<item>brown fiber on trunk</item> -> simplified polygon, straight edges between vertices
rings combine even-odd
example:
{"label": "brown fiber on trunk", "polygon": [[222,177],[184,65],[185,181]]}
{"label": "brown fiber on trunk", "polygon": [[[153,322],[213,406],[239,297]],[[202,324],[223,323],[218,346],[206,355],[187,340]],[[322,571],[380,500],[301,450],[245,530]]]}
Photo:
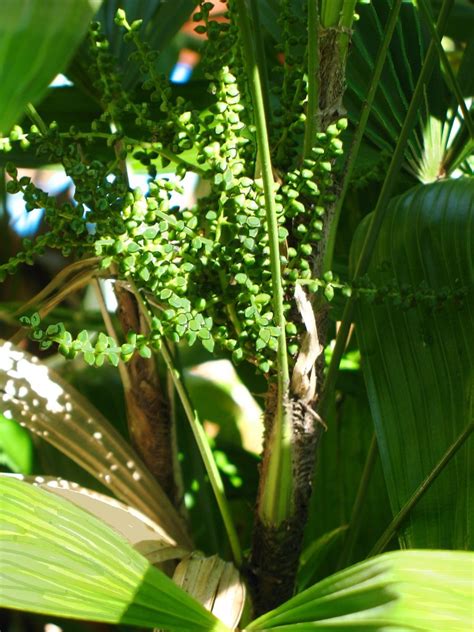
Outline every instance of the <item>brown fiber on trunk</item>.
{"label": "brown fiber on trunk", "polygon": [[[166,397],[161,386],[154,358],[146,359],[135,353],[126,366],[131,388],[125,387],[128,424],[131,440],[138,453],[170,499],[176,507],[180,507],[180,495],[175,475],[176,469],[175,456],[176,452],[171,415]],[[133,294],[117,286],[116,293],[118,304],[118,315],[123,331],[143,332],[147,329],[141,318],[137,302]]]}

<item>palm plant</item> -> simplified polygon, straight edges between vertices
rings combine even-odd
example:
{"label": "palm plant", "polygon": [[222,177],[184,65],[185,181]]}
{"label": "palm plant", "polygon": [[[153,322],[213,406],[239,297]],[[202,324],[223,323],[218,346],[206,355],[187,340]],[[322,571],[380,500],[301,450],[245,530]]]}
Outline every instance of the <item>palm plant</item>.
{"label": "palm plant", "polygon": [[[473,429],[473,363],[468,351],[473,339],[472,193],[471,42],[455,30],[459,10],[472,22],[472,12],[464,4],[379,0],[356,7],[355,0],[228,1],[221,16],[212,2],[88,2],[53,2],[46,20],[38,1],[6,2],[4,61],[14,47],[17,65],[3,63],[1,128],[10,133],[0,146],[7,193],[22,194],[28,209],[45,208],[46,229],[0,266],[0,276],[21,275],[22,263],[35,264],[45,251],[58,250],[66,260],[63,268],[32,299],[1,303],[5,323],[22,325],[0,348],[0,381],[3,460],[16,476],[0,476],[3,504],[0,557],[3,607],[56,616],[172,630],[257,630],[368,629],[467,630],[470,624],[469,587],[472,563],[469,520],[472,474],[466,443]],[[210,442],[200,419],[216,419],[224,437],[231,397],[222,380],[198,380],[187,367],[210,357],[230,360],[251,390],[264,392],[262,453],[257,478],[254,457],[242,447],[239,431],[222,444]],[[104,381],[112,379],[108,364],[119,370],[128,430],[123,433],[48,365],[67,367],[60,358],[97,367]],[[33,476],[21,466],[22,426],[66,455],[99,482],[81,486],[53,476]],[[73,201],[60,202],[36,186],[18,167],[60,163],[76,185]],[[166,78],[181,46],[195,47],[202,58],[189,85],[175,85]],[[102,322],[85,313],[78,320],[64,301],[90,287],[96,291]],[[190,172],[200,179],[197,198],[179,208],[172,204]],[[37,104],[54,74],[64,69],[74,86],[52,91]],[[112,279],[118,310],[109,313],[101,280]],[[133,167],[148,173],[147,192],[130,186]],[[28,40],[41,40],[40,72],[31,63]],[[177,33],[192,11],[199,39]],[[65,70],[65,63],[98,9],[87,39]],[[38,344],[44,363],[25,351],[27,337]],[[452,54],[446,53],[445,32],[451,36]],[[203,386],[213,397],[209,413]],[[24,112],[33,125],[25,131]],[[237,424],[235,404],[229,417]]]}

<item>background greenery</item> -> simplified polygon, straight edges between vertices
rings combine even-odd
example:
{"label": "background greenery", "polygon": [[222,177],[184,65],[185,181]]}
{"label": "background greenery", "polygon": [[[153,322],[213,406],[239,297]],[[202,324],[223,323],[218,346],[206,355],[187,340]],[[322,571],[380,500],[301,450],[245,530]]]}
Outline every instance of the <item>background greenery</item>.
{"label": "background greenery", "polygon": [[[469,630],[469,586],[473,560],[458,553],[412,552],[413,557],[372,557],[384,550],[413,549],[469,550],[473,482],[470,440],[473,415],[473,260],[472,253],[473,181],[472,74],[474,15],[472,3],[402,2],[367,124],[361,131],[379,52],[395,2],[376,0],[359,6],[347,62],[345,104],[349,126],[340,134],[345,152],[332,158],[340,195],[336,204],[340,216],[329,264],[319,278],[321,301],[330,303],[328,333],[325,348],[326,375],[335,381],[318,402],[328,429],[321,441],[296,584],[298,591],[320,583],[254,622],[244,613],[246,629],[310,629],[310,622],[333,618],[332,625],[347,629],[342,616],[367,609],[360,629],[382,629],[384,616],[401,629]],[[128,60],[133,47],[113,21],[119,6],[126,10],[128,21],[143,19],[141,35],[158,54],[155,71],[169,78],[183,48],[202,54],[204,40],[185,26],[196,3],[190,1],[160,2],[84,2],[51,4],[52,18],[34,1],[24,3],[31,22],[24,45],[12,20],[2,19],[0,61],[16,59],[0,66],[2,117],[0,251],[5,272],[22,245],[9,221],[6,176],[7,161],[27,170],[57,168],[53,159],[37,152],[26,132],[31,122],[48,127],[53,120],[64,133],[90,133],[92,122],[101,117],[104,104],[94,85],[87,43],[79,44],[96,10],[125,87],[137,101],[148,100],[138,63]],[[177,536],[180,522],[144,466],[139,483],[124,473],[123,488],[110,489],[102,475],[106,457],[93,442],[94,432],[103,433],[126,462],[131,458],[124,389],[116,366],[90,367],[80,356],[67,362],[54,346],[43,350],[18,332],[18,309],[29,317],[50,301],[41,323],[43,330],[61,320],[74,337],[85,329],[95,345],[104,317],[90,285],[83,284],[56,304],[55,294],[79,277],[64,277],[54,290],[28,304],[72,259],[49,249],[31,267],[17,266],[0,287],[1,334],[36,354],[68,384],[75,386],[87,402],[71,392],[78,434],[65,429],[63,413],[45,412],[34,422],[24,403],[31,406],[34,392],[4,404],[0,422],[0,462],[3,472],[60,477],[99,492],[112,493]],[[66,574],[84,577],[52,606],[40,601],[31,585],[31,603],[16,588],[28,579],[10,542],[2,550],[2,570],[9,579],[2,604],[19,610],[5,613],[5,630],[41,629],[52,620],[66,630],[97,628],[97,623],[75,623],[73,617],[113,624],[186,629],[226,629],[194,599],[188,601],[167,577],[166,557],[161,558],[161,575],[146,559],[121,541],[112,555],[101,548],[114,531],[64,500],[6,478],[1,481],[14,509],[4,513],[8,528],[29,526],[29,540],[21,555],[39,556],[36,577],[63,587]],[[175,358],[193,405],[210,438],[208,443],[220,476],[241,550],[252,548],[253,509],[257,495],[267,379],[248,361],[237,363],[230,350],[179,343]],[[294,129],[299,107],[281,112],[281,103],[293,99],[292,66],[305,63],[306,25],[303,2],[261,1],[258,32],[270,89],[266,94],[271,134]],[[233,555],[214,490],[182,407],[172,395],[184,492],[195,549],[228,560]],[[208,113],[213,103],[203,62],[196,65],[187,84],[170,83],[170,102],[182,97],[198,111]],[[63,532],[74,524],[83,549],[76,552],[86,560],[91,546],[104,568],[74,566]],[[115,160],[113,148],[95,137],[86,151],[105,163]],[[432,26],[441,14],[444,54],[432,44]],[[349,599],[325,608],[325,597],[343,584]],[[287,61],[284,90],[274,69],[283,50]],[[58,71],[63,71],[73,85],[46,88]],[[140,138],[143,133],[133,117],[124,117],[128,135]],[[111,579],[94,603],[90,598],[99,576]],[[160,173],[173,173],[177,165],[163,157],[157,163]],[[190,147],[179,154],[199,171],[196,152]],[[54,546],[56,565],[45,570],[39,550],[49,557]],[[31,63],[32,33],[41,40],[35,65]],[[161,122],[171,115],[150,104],[152,116]],[[422,72],[427,72],[414,108],[409,110]],[[331,20],[331,3],[321,3],[321,20]],[[367,593],[351,601],[351,590],[367,584]],[[14,2],[1,7],[2,16],[15,16]],[[59,203],[71,197],[66,184],[54,200]],[[136,158],[129,160],[131,173],[144,168]],[[117,549],[125,561],[121,571],[114,562]],[[235,593],[233,603],[236,613],[243,595]],[[40,511],[37,523],[31,521],[33,505]],[[113,593],[126,576],[124,594]],[[40,239],[47,231],[45,222],[36,229]],[[410,558],[421,576],[408,572]],[[360,142],[359,152],[348,153],[353,142]],[[111,313],[112,325],[119,330],[119,318]],[[166,382],[166,365],[160,364],[161,379]],[[0,389],[9,395],[5,374]],[[159,596],[149,611],[150,595]],[[220,579],[230,570],[219,566]],[[376,619],[383,603],[390,604]]]}

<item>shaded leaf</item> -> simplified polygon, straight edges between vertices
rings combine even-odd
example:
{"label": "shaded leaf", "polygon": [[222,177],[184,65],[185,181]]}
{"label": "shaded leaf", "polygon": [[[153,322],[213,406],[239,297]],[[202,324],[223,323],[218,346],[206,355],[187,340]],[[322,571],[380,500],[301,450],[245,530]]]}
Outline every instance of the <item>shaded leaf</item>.
{"label": "shaded leaf", "polygon": [[[356,329],[362,353],[363,365],[384,473],[393,513],[397,513],[473,417],[474,403],[473,377],[474,359],[469,350],[474,347],[474,272],[472,254],[474,179],[445,181],[417,187],[392,201],[376,245],[369,270],[369,280],[387,296],[369,303],[362,295],[356,308]],[[474,472],[466,446],[456,455],[409,516],[400,535],[402,546],[463,549],[472,546],[470,526]],[[351,257],[353,267],[370,221],[370,216],[364,220],[355,236]]]}
{"label": "shaded leaf", "polygon": [[27,431],[20,426],[15,420],[6,418],[0,412],[0,465],[4,465],[14,472],[29,474],[32,468],[33,456],[33,447],[31,439]]}
{"label": "shaded leaf", "polygon": [[232,563],[225,562],[216,555],[208,558],[194,554],[180,561],[173,576],[173,581],[232,629],[236,627],[240,620],[245,602],[245,586],[237,570]]}
{"label": "shaded leaf", "polygon": [[[415,3],[403,1],[394,34],[392,38],[366,130],[366,138],[380,150],[390,153],[395,146],[430,40],[427,30],[421,22]],[[361,18],[355,23],[351,53],[348,58],[347,73],[348,88],[344,100],[350,120],[357,125],[373,71],[378,49],[384,37],[384,29],[392,3],[392,0],[381,0],[375,3],[359,5],[357,10]],[[416,169],[412,163],[418,161],[424,144],[424,135],[426,123],[430,116],[436,116],[443,122],[451,97],[444,83],[439,67],[436,67],[426,93],[424,107],[419,110],[416,125],[409,139],[405,156],[407,160],[405,166],[410,170]]]}
{"label": "shaded leaf", "polygon": [[[142,19],[141,35],[151,48],[160,52],[157,61],[157,67],[160,72],[169,71],[174,63],[174,53],[171,60],[168,56],[171,40],[190,16],[196,4],[193,0],[174,0],[170,2],[166,0],[106,0],[95,17],[110,43],[110,51],[117,60],[125,89],[129,89],[135,87],[140,79],[137,62],[130,61],[129,56],[135,49],[134,45],[123,40],[125,31],[115,25],[114,19],[118,8],[124,9],[129,23]],[[76,81],[89,89],[92,81],[88,60],[89,53],[86,43],[74,59],[69,70],[69,75]]]}
{"label": "shaded leaf", "polygon": [[[310,502],[310,509],[308,521],[305,531],[305,548],[309,548],[317,541],[340,527],[349,524],[374,429],[371,413],[361,370],[340,370],[337,383],[338,399],[337,404],[332,407],[326,420],[328,427],[320,447],[313,485],[314,489]],[[366,489],[365,499],[360,516],[359,535],[355,541],[353,551],[348,563],[354,563],[364,559],[377,539],[391,519],[391,511],[380,461],[378,457]],[[336,545],[327,550],[324,558],[320,559],[318,567],[313,569],[312,580],[320,579],[338,570],[338,564],[342,546],[341,540],[336,540]],[[344,531],[342,541],[349,535]]]}
{"label": "shaded leaf", "polygon": [[297,584],[300,590],[305,588],[313,582],[322,560],[326,557],[329,551],[339,542],[347,529],[347,525],[344,525],[324,534],[309,545],[302,553],[300,557],[300,564],[298,572]]}
{"label": "shaded leaf", "polygon": [[49,0],[45,3],[34,0],[2,0],[0,7],[0,101],[2,105],[0,112],[0,129],[6,132],[22,117],[23,110],[28,103],[38,101],[43,95],[56,74],[64,69],[86,31],[90,20],[99,7],[102,0],[76,0],[69,2],[62,0]]}

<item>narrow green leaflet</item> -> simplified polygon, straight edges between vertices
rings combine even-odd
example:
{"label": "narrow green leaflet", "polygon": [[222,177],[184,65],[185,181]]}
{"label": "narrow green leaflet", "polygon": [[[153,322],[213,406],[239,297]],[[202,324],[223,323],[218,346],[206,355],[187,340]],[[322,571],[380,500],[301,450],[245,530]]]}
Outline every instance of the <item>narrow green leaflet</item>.
{"label": "narrow green leaflet", "polygon": [[381,555],[334,574],[289,600],[285,604],[254,621],[245,629],[249,632],[259,630],[285,632],[310,632],[314,630],[414,630],[422,632],[472,631],[472,579],[474,571],[474,554],[469,552],[428,551],[398,551]]}
{"label": "narrow green leaflet", "polygon": [[[355,322],[362,355],[362,363],[388,492],[393,513],[397,513],[472,419],[474,410],[474,356],[474,272],[473,261],[474,179],[465,178],[419,186],[392,201],[375,247],[367,278],[359,281],[365,288],[358,299]],[[466,444],[446,467],[408,517],[399,536],[403,547],[420,548],[470,549],[474,472],[471,447]],[[370,220],[370,215],[361,225],[355,235],[351,256],[353,264],[360,251]]]}
{"label": "narrow green leaflet", "polygon": [[101,0],[49,0],[45,2],[34,0],[2,0],[0,7],[0,130],[7,133],[15,122],[19,122],[25,107],[29,102],[36,102],[41,98],[56,74],[63,71],[85,33],[90,21],[101,4]]}
{"label": "narrow green leaflet", "polygon": [[206,631],[225,632],[229,629],[134,550],[121,536],[97,519],[65,500],[13,478],[1,477],[0,482],[1,507],[0,528],[0,606],[64,617],[133,625],[144,627],[162,627],[172,631]]}
{"label": "narrow green leaflet", "polygon": [[330,551],[341,541],[342,537],[347,529],[347,525],[342,525],[322,535],[304,549],[300,557],[300,562],[297,582],[298,588],[302,589],[314,582],[314,576],[319,570],[322,563]]}

